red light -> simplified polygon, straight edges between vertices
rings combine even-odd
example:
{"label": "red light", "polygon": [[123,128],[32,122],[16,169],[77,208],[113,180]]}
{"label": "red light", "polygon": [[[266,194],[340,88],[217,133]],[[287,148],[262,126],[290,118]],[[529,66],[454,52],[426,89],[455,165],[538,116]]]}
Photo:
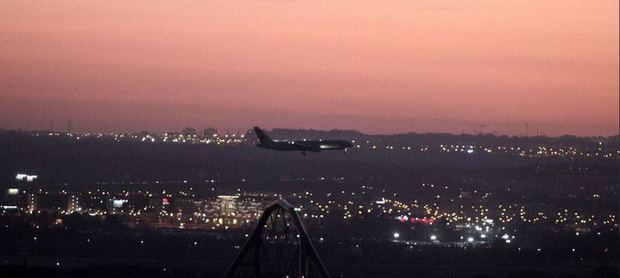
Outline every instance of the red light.
{"label": "red light", "polygon": [[410,222],[413,223],[421,223],[423,224],[432,225],[434,221],[434,219],[430,218],[422,217],[424,218],[419,218],[415,217],[417,218],[411,218]]}

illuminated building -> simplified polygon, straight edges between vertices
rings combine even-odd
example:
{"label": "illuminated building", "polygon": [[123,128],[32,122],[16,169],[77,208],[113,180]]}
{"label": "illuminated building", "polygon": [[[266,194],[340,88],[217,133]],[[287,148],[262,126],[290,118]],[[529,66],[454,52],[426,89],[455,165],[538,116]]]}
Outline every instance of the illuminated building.
{"label": "illuminated building", "polygon": [[8,188],[4,190],[3,189],[2,195],[0,199],[0,208],[4,209],[5,210],[16,210],[20,208],[21,206],[20,197],[19,192],[20,194],[20,190],[17,188]]}
{"label": "illuminated building", "polygon": [[234,227],[246,224],[257,219],[265,203],[262,197],[253,196],[219,195],[215,200],[208,203],[205,209],[205,214],[215,226]]}

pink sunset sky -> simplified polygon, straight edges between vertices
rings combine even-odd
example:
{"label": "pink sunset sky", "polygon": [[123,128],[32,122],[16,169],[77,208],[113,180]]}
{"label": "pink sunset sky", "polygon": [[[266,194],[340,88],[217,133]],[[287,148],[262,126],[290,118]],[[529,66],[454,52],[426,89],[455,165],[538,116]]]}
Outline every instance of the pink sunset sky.
{"label": "pink sunset sky", "polygon": [[546,135],[618,135],[619,101],[619,53],[618,0],[541,1],[519,0],[301,1],[149,1],[144,0],[120,1],[20,1],[0,0],[0,128],[48,129],[52,121],[59,130],[70,120],[77,131],[162,131],[179,130],[184,127],[244,130],[253,126],[328,129],[355,129],[369,133],[428,132],[471,133],[482,124],[487,125],[485,131],[514,135],[523,134],[526,121],[531,134],[538,128]]}

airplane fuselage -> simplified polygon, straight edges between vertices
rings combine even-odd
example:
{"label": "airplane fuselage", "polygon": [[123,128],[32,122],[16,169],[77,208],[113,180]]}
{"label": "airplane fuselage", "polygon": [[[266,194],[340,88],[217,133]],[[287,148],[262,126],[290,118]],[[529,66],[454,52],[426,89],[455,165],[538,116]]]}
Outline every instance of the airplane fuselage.
{"label": "airplane fuselage", "polygon": [[332,140],[310,141],[277,141],[275,140],[271,142],[263,142],[256,144],[257,147],[281,151],[304,151],[319,152],[323,150],[343,150],[352,147],[352,145],[350,142],[343,140]]}
{"label": "airplane fuselage", "polygon": [[348,148],[352,147],[352,143],[345,140],[314,140],[304,141],[306,140],[296,141],[274,140],[269,138],[266,133],[256,126],[255,131],[259,139],[259,143],[255,146],[262,148],[280,151],[301,151],[304,155],[307,151],[314,152],[319,152],[323,150],[345,150]]}

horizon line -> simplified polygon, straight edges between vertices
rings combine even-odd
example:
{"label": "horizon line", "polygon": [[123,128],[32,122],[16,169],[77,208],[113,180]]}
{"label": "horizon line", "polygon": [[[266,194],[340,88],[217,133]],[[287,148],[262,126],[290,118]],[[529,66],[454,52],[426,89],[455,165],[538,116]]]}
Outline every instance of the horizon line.
{"label": "horizon line", "polygon": [[[460,136],[464,135],[471,136],[489,136],[501,137],[505,136],[509,137],[526,138],[559,138],[564,137],[587,138],[607,138],[620,137],[620,133],[612,135],[589,135],[587,136],[571,134],[566,134],[551,136],[543,134],[527,135],[521,134],[517,135],[501,134],[493,132],[468,133],[434,132],[419,132],[413,131],[389,133],[367,133],[354,129],[342,129],[340,128],[326,129],[300,128],[274,127],[276,128],[266,129],[269,133],[275,129],[286,130],[311,131],[316,132],[332,132],[336,131],[347,132],[356,132],[366,136],[387,136],[410,135],[443,135]],[[119,130],[107,132],[95,131],[84,131],[76,130],[70,131],[66,130],[36,129],[24,129],[20,128],[16,129],[6,128],[0,128],[0,131],[27,132],[49,132],[65,134],[70,133],[87,134],[85,133],[96,134],[132,134],[146,132],[146,133],[162,135],[163,134],[172,132],[177,133],[182,133],[183,127],[179,130],[161,132],[145,130],[135,131],[121,131]],[[212,127],[206,127],[218,130],[218,134],[226,135],[231,134],[238,134],[236,133],[223,133],[219,132],[220,129]],[[247,128],[245,132],[239,133],[239,135],[243,134],[247,134],[248,131],[252,131],[252,128]],[[199,134],[199,129],[192,128]],[[239,128],[235,130],[241,131]]]}

